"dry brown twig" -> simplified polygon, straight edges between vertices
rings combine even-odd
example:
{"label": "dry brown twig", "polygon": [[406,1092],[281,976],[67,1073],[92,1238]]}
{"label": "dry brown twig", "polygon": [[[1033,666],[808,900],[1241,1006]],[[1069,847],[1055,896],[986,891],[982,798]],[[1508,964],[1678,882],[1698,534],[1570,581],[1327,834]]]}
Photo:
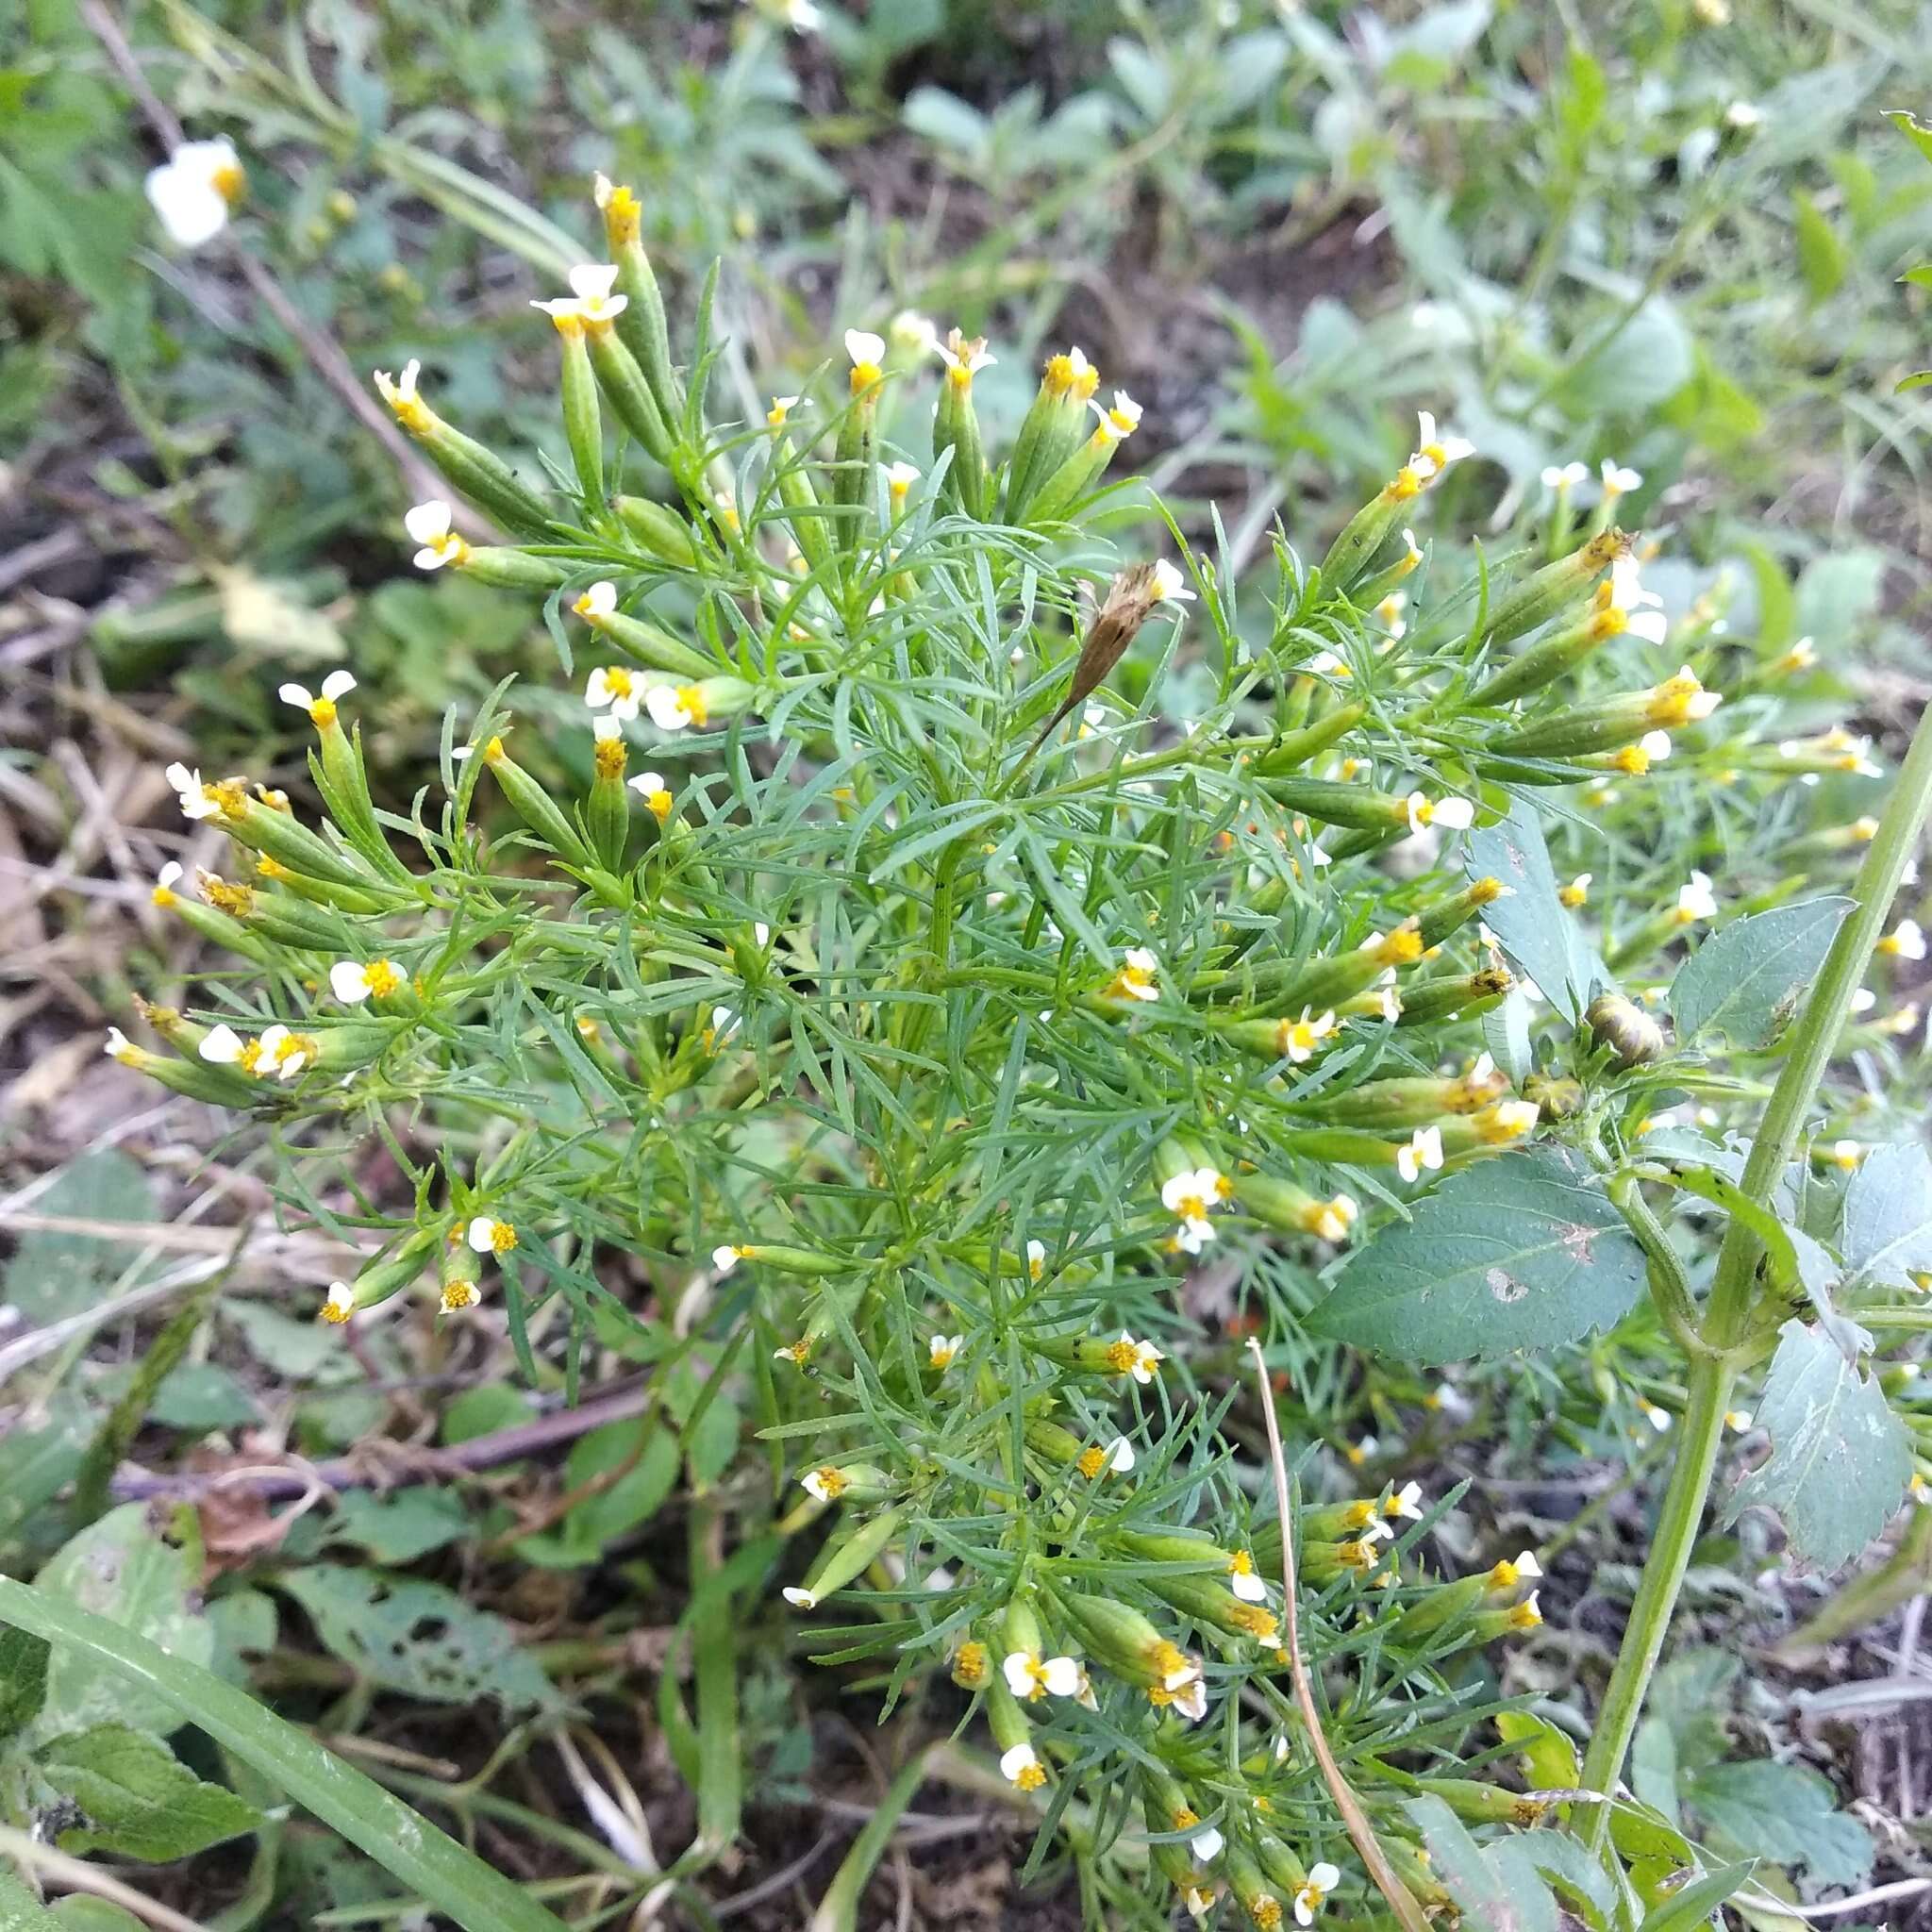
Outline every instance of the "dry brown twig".
{"label": "dry brown twig", "polygon": [[1292,1514],[1288,1475],[1272,1387],[1258,1340],[1251,1337],[1249,1342],[1261,1396],[1282,1533],[1284,1582],[1284,1634],[1294,1690],[1310,1745],[1358,1856],[1406,1932],[1429,1932],[1427,1920],[1383,1852],[1370,1821],[1337,1763],[1323,1730],[1299,1638],[1297,1574]]}

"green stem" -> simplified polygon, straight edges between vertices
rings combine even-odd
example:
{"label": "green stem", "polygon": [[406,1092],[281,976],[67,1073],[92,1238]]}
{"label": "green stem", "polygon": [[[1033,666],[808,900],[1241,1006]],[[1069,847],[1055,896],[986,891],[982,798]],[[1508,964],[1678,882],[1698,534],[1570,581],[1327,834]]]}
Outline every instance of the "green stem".
{"label": "green stem", "polygon": [[[1762,1245],[1744,1219],[1734,1214],[1726,1228],[1699,1339],[1711,1353],[1691,1357],[1689,1399],[1652,1546],[1581,1774],[1584,1788],[1609,1794],[1618,1784],[1649,1683],[1663,1646],[1709,1491],[1731,1391],[1742,1362]],[[1740,1191],[1754,1203],[1768,1208],[1776,1184],[1793,1156],[1823,1075],[1932,804],[1932,708],[1922,716],[1879,826],[1854,884],[1855,909],[1840,928],[1790,1039],[1789,1050],[1745,1165]],[[1599,1852],[1607,1840],[1608,1808],[1595,1809],[1585,1830]]]}

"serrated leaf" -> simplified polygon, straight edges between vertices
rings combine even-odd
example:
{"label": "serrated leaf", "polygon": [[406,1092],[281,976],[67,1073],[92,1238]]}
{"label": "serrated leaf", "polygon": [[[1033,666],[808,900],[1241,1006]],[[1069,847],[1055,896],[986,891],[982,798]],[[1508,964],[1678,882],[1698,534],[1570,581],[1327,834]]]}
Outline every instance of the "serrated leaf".
{"label": "serrated leaf", "polygon": [[[43,1594],[64,1600],[133,1631],[189,1662],[205,1666],[212,1656],[213,1635],[206,1618],[190,1606],[198,1601],[201,1563],[199,1541],[187,1532],[179,1542],[166,1540],[151,1525],[146,1506],[132,1502],[106,1514],[66,1543],[42,1569],[35,1586]],[[35,1728],[42,1738],[114,1721],[164,1737],[182,1722],[173,1705],[137,1686],[114,1681],[73,1650],[58,1649],[49,1660],[45,1702]]]}
{"label": "serrated leaf", "polygon": [[1851,1887],[1862,1883],[1871,1869],[1874,1843],[1863,1824],[1838,1810],[1833,1788],[1822,1775],[1804,1767],[1765,1759],[1724,1763],[1707,1768],[1687,1786],[1684,1794],[1712,1832],[1721,1834],[1737,1850],[1786,1867],[1804,1867],[1815,1883]]}
{"label": "serrated leaf", "polygon": [[1814,979],[1852,903],[1847,897],[1827,897],[1748,916],[1721,928],[1679,969],[1672,984],[1669,1006],[1682,1042],[1702,1038],[1724,1038],[1740,1050],[1768,1046],[1786,1026],[1802,994]]}
{"label": "serrated leaf", "polygon": [[558,1707],[557,1691],[504,1620],[473,1607],[443,1586],[346,1566],[316,1566],[285,1574],[277,1582],[309,1615],[325,1646],[363,1675],[387,1688],[433,1702],[459,1705],[492,1698],[509,1714]]}
{"label": "serrated leaf", "polygon": [[1568,1151],[1550,1148],[1507,1154],[1468,1168],[1415,1205],[1408,1222],[1390,1224],[1352,1259],[1308,1323],[1313,1331],[1402,1359],[1431,1364],[1571,1342],[1613,1324],[1635,1304],[1646,1282],[1645,1260],[1600,1183]]}
{"label": "serrated leaf", "polygon": [[1422,1834],[1435,1870],[1454,1900],[1463,1908],[1464,1924],[1485,1927],[1485,1932],[1557,1932],[1559,1923],[1555,1900],[1528,1861],[1510,1855],[1515,1840],[1506,1840],[1487,1849],[1477,1842],[1441,1798],[1431,1795],[1410,1800],[1406,1809]]}
{"label": "serrated leaf", "polygon": [[1879,1534],[1902,1500],[1912,1468],[1912,1454],[1904,1430],[1876,1384],[1863,1376],[1825,1335],[1794,1319],[1785,1324],[1756,1419],[1773,1441],[1771,1457],[1740,1484],[1730,1499],[1726,1522],[1753,1504],[1767,1504],[1780,1515],[1796,1554],[1827,1569],[1835,1569],[1861,1551]]}
{"label": "serrated leaf", "polygon": [[1576,922],[1557,898],[1557,885],[1535,809],[1519,799],[1505,819],[1467,835],[1466,873],[1471,879],[1498,877],[1510,891],[1485,908],[1484,920],[1509,959],[1574,1026],[1596,990],[1610,983],[1608,974]]}
{"label": "serrated leaf", "polygon": [[9,1626],[0,1626],[0,1743],[25,1729],[36,1718],[44,1704],[50,1647],[44,1641]]}
{"label": "serrated leaf", "polygon": [[1891,1143],[1871,1148],[1845,1188],[1840,1245],[1849,1282],[1867,1279],[1893,1287],[1908,1287],[1912,1274],[1932,1269],[1932,1157],[1918,1143]]}
{"label": "serrated leaf", "polygon": [[63,1849],[78,1852],[102,1850],[151,1863],[167,1862],[258,1827],[261,1815],[231,1791],[200,1779],[155,1738],[123,1724],[109,1724],[56,1738],[37,1754],[36,1767],[48,1783],[81,1807],[87,1824],[61,1832],[58,1841]]}

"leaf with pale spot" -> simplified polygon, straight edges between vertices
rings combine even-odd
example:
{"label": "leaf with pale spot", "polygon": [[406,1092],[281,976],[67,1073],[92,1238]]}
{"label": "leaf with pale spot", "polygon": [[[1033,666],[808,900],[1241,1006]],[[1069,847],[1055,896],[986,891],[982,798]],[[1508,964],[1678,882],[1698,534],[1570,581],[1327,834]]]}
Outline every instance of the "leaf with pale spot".
{"label": "leaf with pale spot", "polygon": [[1827,897],[1773,909],[1734,921],[1714,933],[1675,974],[1668,1004],[1681,1041],[1688,1044],[1701,1038],[1723,1039],[1738,1049],[1750,1050],[1770,1045],[1785,1028],[1806,989],[1813,982],[1853,902],[1843,897]]}

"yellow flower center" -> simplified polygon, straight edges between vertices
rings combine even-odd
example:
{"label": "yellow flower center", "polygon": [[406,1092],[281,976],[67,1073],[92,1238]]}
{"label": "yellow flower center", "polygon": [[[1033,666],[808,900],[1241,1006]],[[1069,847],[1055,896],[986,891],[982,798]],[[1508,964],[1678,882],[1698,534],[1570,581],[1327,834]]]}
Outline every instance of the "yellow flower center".
{"label": "yellow flower center", "polygon": [[702,690],[697,684],[676,687],[675,694],[679,703],[689,714],[693,724],[702,728],[708,722],[708,708]]}
{"label": "yellow flower center", "polygon": [[849,1488],[849,1480],[839,1469],[829,1466],[823,1466],[815,1472],[820,1491],[826,1501],[835,1501]]}
{"label": "yellow flower center", "polygon": [[350,1300],[340,1300],[332,1296],[325,1300],[319,1312],[323,1321],[333,1325],[341,1325],[347,1323],[354,1311],[354,1303]]}
{"label": "yellow flower center", "polygon": [[485,763],[494,765],[507,759],[507,752],[501,736],[492,736],[483,748],[482,757]]}
{"label": "yellow flower center", "polygon": [[596,740],[593,756],[595,774],[601,779],[614,779],[622,776],[627,758],[627,747],[621,737]]}
{"label": "yellow flower center", "polygon": [[1413,466],[1405,464],[1384,489],[1383,495],[1385,500],[1397,503],[1408,501],[1419,495],[1425,486],[1425,479]]}
{"label": "yellow flower center", "polygon": [[500,1254],[515,1249],[518,1244],[518,1236],[512,1224],[500,1220],[491,1222],[490,1241],[492,1252]]}
{"label": "yellow flower center", "polygon": [[974,1640],[961,1644],[956,1653],[953,1663],[953,1674],[955,1680],[966,1688],[975,1688],[985,1680],[988,1669],[988,1658],[985,1646]]}
{"label": "yellow flower center", "polygon": [[1108,1464],[1105,1451],[1096,1445],[1084,1450],[1077,1459],[1076,1466],[1081,1475],[1090,1481],[1099,1479]]}
{"label": "yellow flower center", "polygon": [[171,887],[158,883],[153,890],[151,896],[152,904],[158,908],[169,908],[177,904],[177,896]]}
{"label": "yellow flower center", "polygon": [[297,1056],[305,1056],[308,1061],[313,1062],[319,1050],[317,1042],[311,1038],[291,1033],[276,1042],[273,1055],[275,1064],[279,1067]]}
{"label": "yellow flower center", "polygon": [[242,1071],[251,1074],[256,1074],[260,1058],[261,1049],[259,1041],[245,1041],[237,1058],[237,1063]]}
{"label": "yellow flower center", "polygon": [[258,874],[265,879],[279,880],[291,876],[291,870],[270,856],[264,854],[258,858],[256,868]]}
{"label": "yellow flower center", "polygon": [[1508,1613],[1508,1623],[1511,1629],[1524,1630],[1539,1626],[1542,1621],[1540,1611],[1536,1606],[1526,1601],[1512,1607]]}
{"label": "yellow flower center", "polygon": [[1032,1791],[1042,1788],[1046,1782],[1046,1774],[1043,1768],[1036,1762],[1023,1766],[1015,1779],[1016,1788],[1024,1791]]}
{"label": "yellow flower center", "polygon": [[812,1343],[809,1338],[802,1338],[782,1351],[799,1367],[803,1367],[808,1362],[812,1348]]}
{"label": "yellow flower center", "polygon": [[229,883],[212,874],[203,874],[201,878],[202,894],[208,904],[231,916],[240,918],[249,916],[254,908],[254,893],[250,888]]}
{"label": "yellow flower center", "polygon": [[1613,762],[1617,769],[1630,775],[1645,775],[1651,767],[1651,757],[1641,744],[1623,747],[1614,757]]}
{"label": "yellow flower center", "polygon": [[850,373],[850,389],[853,395],[860,395],[882,379],[882,370],[878,363],[868,361],[856,362]]}
{"label": "yellow flower center", "polygon": [[641,204],[629,186],[613,187],[603,208],[608,241],[613,252],[637,241],[641,223]]}
{"label": "yellow flower center", "polygon": [[1231,1619],[1243,1633],[1257,1639],[1273,1638],[1277,1631],[1277,1621],[1274,1614],[1262,1606],[1237,1602],[1231,1612]]}
{"label": "yellow flower center", "polygon": [[660,788],[645,794],[645,802],[648,808],[661,823],[668,818],[674,803],[672,794],[668,790]]}
{"label": "yellow flower center", "polygon": [[245,173],[239,163],[229,162],[216,167],[209,175],[210,184],[231,208],[238,205],[245,192],[246,184]]}
{"label": "yellow flower center", "polygon": [[1129,1341],[1122,1340],[1109,1344],[1106,1357],[1108,1368],[1115,1374],[1130,1374],[1139,1360],[1139,1351],[1136,1345]]}
{"label": "yellow flower center", "polygon": [[1489,1574],[1488,1584],[1490,1589],[1500,1591],[1517,1587],[1521,1580],[1519,1569],[1514,1562],[1507,1559],[1497,1563]]}
{"label": "yellow flower center", "polygon": [[230,780],[203,786],[203,796],[214,805],[221,815],[234,818],[246,809],[248,800],[245,788],[242,783]]}
{"label": "yellow flower center", "polygon": [[1230,1574],[1243,1576],[1255,1574],[1255,1568],[1253,1558],[1249,1551],[1243,1549],[1233,1552],[1229,1557],[1228,1567]]}
{"label": "yellow flower center", "polygon": [[1282,1909],[1279,1902],[1270,1895],[1260,1894],[1248,1901],[1245,1907],[1254,1924],[1263,1932],[1271,1932],[1282,1923]]}
{"label": "yellow flower center", "polygon": [[376,960],[364,969],[364,979],[372,995],[379,999],[388,997],[397,991],[402,983],[402,975],[393,963],[387,960]]}
{"label": "yellow flower center", "polygon": [[[1424,946],[1418,925],[1407,923],[1394,928],[1375,941],[1374,953],[1378,965],[1402,965],[1413,963],[1421,958]],[[1433,808],[1425,806],[1424,811],[1432,812]]]}
{"label": "yellow flower center", "polygon": [[441,1304],[444,1312],[455,1313],[476,1304],[481,1298],[475,1283],[460,1278],[445,1282],[441,1290]]}

